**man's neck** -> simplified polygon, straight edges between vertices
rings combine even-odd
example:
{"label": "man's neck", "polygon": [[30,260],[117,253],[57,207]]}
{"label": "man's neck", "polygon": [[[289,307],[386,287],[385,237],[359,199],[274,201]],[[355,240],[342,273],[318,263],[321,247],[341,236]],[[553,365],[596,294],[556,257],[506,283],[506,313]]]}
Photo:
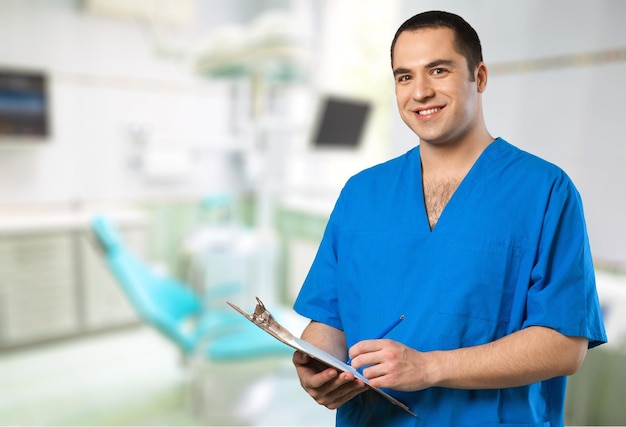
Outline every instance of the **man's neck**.
{"label": "man's neck", "polygon": [[422,141],[420,145],[420,155],[422,163],[423,174],[435,177],[453,176],[462,177],[466,174],[487,146],[495,140],[487,133],[480,138],[477,138],[471,141],[467,141],[463,143],[443,145],[434,144]]}

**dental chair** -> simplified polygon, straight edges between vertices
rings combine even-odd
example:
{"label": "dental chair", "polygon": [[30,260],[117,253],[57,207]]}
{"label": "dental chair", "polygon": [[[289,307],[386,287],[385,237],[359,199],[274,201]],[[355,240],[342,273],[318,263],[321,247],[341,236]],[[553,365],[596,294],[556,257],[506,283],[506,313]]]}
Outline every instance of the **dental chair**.
{"label": "dental chair", "polygon": [[139,316],[144,322],[157,330],[178,347],[185,357],[198,356],[212,360],[233,360],[292,354],[292,350],[269,336],[224,303],[222,308],[210,303],[217,294],[222,298],[236,285],[227,283],[217,287],[205,296],[200,296],[189,286],[171,277],[156,273],[149,265],[140,259],[126,247],[113,222],[106,215],[97,215],[92,219],[91,230],[106,262],[108,268]]}
{"label": "dental chair", "polygon": [[[190,374],[186,397],[189,409],[200,425],[249,425],[261,419],[264,413],[274,413],[276,408],[283,408],[284,395],[300,388],[291,363],[292,349],[276,340],[228,306],[224,301],[240,291],[238,283],[227,283],[218,285],[202,295],[183,282],[158,273],[133,253],[124,243],[114,223],[105,215],[98,215],[92,218],[91,227],[92,234],[108,268],[141,319],[159,332],[179,349]],[[274,308],[273,312],[282,324],[293,322],[291,309],[281,313]],[[267,388],[268,379],[273,379],[271,384],[282,384],[289,378],[287,391],[274,386]]]}

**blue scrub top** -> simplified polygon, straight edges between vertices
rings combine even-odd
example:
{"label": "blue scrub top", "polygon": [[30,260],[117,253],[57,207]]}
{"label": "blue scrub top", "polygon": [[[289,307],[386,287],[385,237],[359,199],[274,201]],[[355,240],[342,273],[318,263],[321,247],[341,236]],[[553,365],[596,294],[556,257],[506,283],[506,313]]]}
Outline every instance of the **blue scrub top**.
{"label": "blue scrub top", "polygon": [[[333,210],[317,255],[294,306],[301,315],[343,330],[349,347],[362,340],[373,338],[402,314],[406,319],[386,336],[421,351],[445,350],[484,344],[529,326],[538,325],[552,328],[566,335],[587,337],[591,348],[606,341],[595,285],[594,272],[580,196],[568,176],[558,167],[516,148],[500,138],[487,147],[456,190],[432,232],[425,211],[419,146],[402,156],[361,172],[347,182]],[[364,393],[338,409],[337,425],[425,426],[500,425],[519,423],[526,425],[562,425],[566,378],[559,377],[523,387],[495,390],[458,390],[435,387],[416,392],[388,391],[409,406],[419,417],[414,418],[371,392]]]}

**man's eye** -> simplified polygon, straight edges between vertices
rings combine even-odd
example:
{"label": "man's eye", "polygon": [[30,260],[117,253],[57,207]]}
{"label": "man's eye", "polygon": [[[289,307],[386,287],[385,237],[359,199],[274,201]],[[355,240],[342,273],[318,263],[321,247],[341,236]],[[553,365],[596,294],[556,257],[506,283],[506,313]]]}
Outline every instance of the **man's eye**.
{"label": "man's eye", "polygon": [[403,76],[399,76],[397,80],[399,82],[405,82],[411,79],[409,75],[401,75]]}
{"label": "man's eye", "polygon": [[435,68],[432,70],[432,74],[435,75],[439,75],[444,74],[447,70],[443,68]]}

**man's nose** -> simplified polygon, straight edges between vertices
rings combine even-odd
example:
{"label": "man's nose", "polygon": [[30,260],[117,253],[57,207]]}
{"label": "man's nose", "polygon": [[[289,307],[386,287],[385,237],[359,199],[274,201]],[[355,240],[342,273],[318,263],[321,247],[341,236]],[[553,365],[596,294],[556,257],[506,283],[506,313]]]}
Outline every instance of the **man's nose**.
{"label": "man's nose", "polygon": [[416,76],[414,79],[414,84],[412,96],[417,101],[421,101],[426,100],[434,96],[434,90],[431,84],[430,79],[426,76]]}

